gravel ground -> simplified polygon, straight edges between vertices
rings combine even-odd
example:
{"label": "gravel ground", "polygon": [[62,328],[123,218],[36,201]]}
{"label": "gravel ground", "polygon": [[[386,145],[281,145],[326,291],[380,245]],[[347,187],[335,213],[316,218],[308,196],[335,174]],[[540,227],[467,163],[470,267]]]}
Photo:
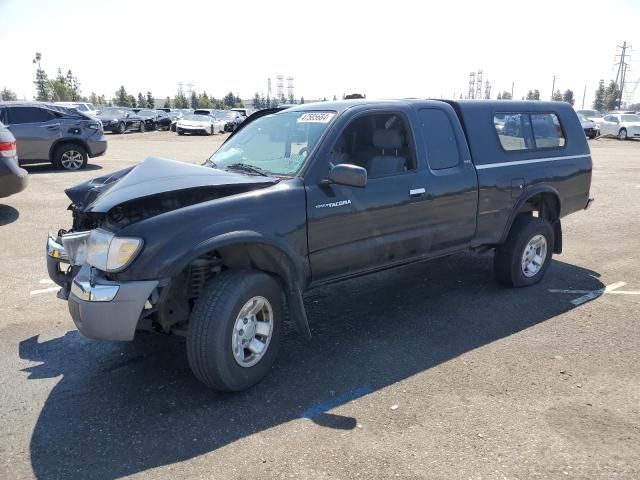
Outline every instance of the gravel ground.
{"label": "gravel ground", "polygon": [[377,274],[309,292],[306,301],[314,339],[304,342],[291,327],[287,330],[279,358],[269,378],[248,392],[228,396],[205,390],[190,374],[182,339],[142,334],[135,343],[105,343],[85,339],[76,332],[64,302],[57,299],[47,280],[44,252],[46,233],[71,223],[63,188],[138,162],[151,154],[200,164],[225,137],[180,137],[167,131],[142,134],[109,135],[109,152],[80,173],[55,172],[48,166],[30,167],[29,190],[0,201],[0,262],[8,268],[0,284],[3,298],[0,308],[0,478],[209,478],[232,479],[259,478],[416,478],[443,479],[640,478],[640,383],[639,346],[640,294],[605,293],[577,306],[570,302],[584,294],[576,291],[596,291],[617,282],[627,283],[617,291],[640,292],[640,143],[602,139],[590,142],[594,159],[593,193],[597,200],[592,209],[563,219],[565,253],[556,257],[543,283],[515,291],[501,287],[492,278],[491,255],[464,254]]}

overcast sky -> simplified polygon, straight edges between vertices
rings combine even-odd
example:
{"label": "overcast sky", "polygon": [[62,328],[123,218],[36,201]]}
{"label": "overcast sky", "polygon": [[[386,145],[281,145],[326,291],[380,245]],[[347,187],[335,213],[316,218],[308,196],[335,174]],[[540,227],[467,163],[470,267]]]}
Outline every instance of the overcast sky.
{"label": "overcast sky", "polygon": [[638,54],[632,57],[629,79],[640,79],[640,0],[575,1],[541,0],[524,2],[487,0],[426,2],[397,0],[380,2],[252,0],[232,2],[148,1],[0,0],[1,87],[7,86],[26,99],[34,96],[32,58],[36,51],[43,53],[42,66],[52,77],[58,68],[71,69],[81,82],[82,94],[105,94],[109,99],[121,84],[132,94],[151,90],[155,97],[175,96],[178,81],[195,84],[194,89],[220,97],[230,89],[247,99],[257,92],[266,94],[268,77],[272,77],[274,93],[277,74],[295,77],[295,97],[319,98],[353,92],[365,92],[369,98],[435,97],[467,94],[469,71],[480,69],[492,84],[492,98],[515,82],[514,96],[519,99],[529,89],[538,88],[544,100],[551,95],[553,75],[557,76],[556,89],[573,89],[579,106],[586,88],[588,105],[599,80],[615,78],[613,66],[616,46],[624,41],[635,44]]}

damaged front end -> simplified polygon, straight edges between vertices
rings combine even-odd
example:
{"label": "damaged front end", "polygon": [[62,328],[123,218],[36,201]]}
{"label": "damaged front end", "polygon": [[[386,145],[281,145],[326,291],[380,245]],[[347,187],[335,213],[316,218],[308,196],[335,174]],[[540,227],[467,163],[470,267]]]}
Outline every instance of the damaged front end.
{"label": "damaged front end", "polygon": [[[143,279],[118,283],[112,273],[122,271],[143,252],[144,238],[120,238],[117,233],[130,224],[194,205],[271,186],[279,181],[275,178],[253,176],[151,157],[139,165],[80,184],[65,191],[72,202],[69,208],[73,218],[72,228],[48,235],[46,247],[47,267],[50,278],[61,287],[57,297],[68,300],[71,314],[79,330],[90,337],[114,340],[126,340],[133,336],[131,325],[155,311],[161,325],[170,324],[171,320],[162,316],[167,309],[159,308],[161,286],[158,280]],[[120,327],[113,327],[116,318],[128,318]],[[162,297],[170,304],[174,295],[166,294]],[[116,261],[130,254],[129,260],[121,264]],[[206,275],[194,274],[193,279],[206,279]],[[202,287],[201,282],[191,281],[198,284],[193,288]],[[208,264],[206,270],[213,268]]]}

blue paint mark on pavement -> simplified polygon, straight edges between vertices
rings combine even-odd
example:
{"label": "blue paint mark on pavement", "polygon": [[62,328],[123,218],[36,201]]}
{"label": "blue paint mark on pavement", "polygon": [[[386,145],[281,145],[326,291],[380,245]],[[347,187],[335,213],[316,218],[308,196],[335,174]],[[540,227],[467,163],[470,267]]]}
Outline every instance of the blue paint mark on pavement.
{"label": "blue paint mark on pavement", "polygon": [[301,417],[310,419],[322,414],[329,410],[363,396],[371,392],[372,391],[371,386],[365,385],[327,401],[319,403],[302,412]]}

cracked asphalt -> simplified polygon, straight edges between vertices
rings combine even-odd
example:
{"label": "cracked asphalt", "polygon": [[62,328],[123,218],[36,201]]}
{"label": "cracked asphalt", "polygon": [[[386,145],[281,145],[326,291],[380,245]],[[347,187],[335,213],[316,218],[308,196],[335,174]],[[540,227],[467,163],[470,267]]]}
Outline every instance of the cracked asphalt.
{"label": "cracked asphalt", "polygon": [[[171,478],[238,479],[254,478],[353,479],[425,478],[432,479],[640,479],[640,296],[629,292],[640,291],[640,141],[590,140],[594,161],[592,209],[564,218],[564,254],[555,256],[544,281],[534,287],[514,290],[501,287],[492,279],[492,255],[462,254],[365,277],[309,292],[306,301],[314,339],[306,342],[288,325],[278,361],[266,381],[241,394],[220,394],[206,390],[191,376],[182,339],[143,334],[132,343],[104,343],[83,338],[75,329],[64,302],[57,299],[47,279],[44,251],[46,232],[71,225],[63,188],[138,162],[151,154],[200,164],[224,137],[180,137],[167,131],[142,134],[110,135],[108,155],[90,161],[90,168],[81,172],[56,172],[48,166],[32,167],[28,190],[0,201],[0,263],[4,266],[0,289],[0,477],[8,479],[52,479]],[[571,301],[585,294],[572,291],[598,291],[595,299],[575,306]],[[617,282],[626,282],[618,293],[599,291]]]}

